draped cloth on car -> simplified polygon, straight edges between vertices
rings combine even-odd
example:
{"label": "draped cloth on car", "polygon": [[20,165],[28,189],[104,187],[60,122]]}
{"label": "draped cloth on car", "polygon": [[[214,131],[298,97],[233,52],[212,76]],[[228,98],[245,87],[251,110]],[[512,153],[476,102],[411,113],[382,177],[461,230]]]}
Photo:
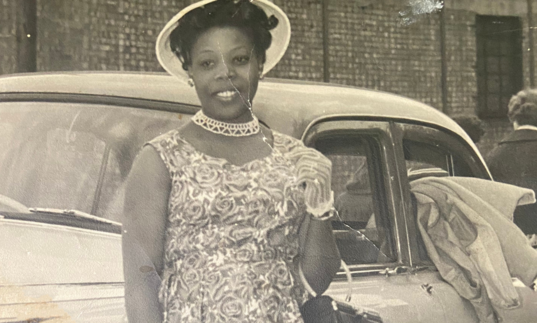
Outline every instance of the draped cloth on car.
{"label": "draped cloth on car", "polygon": [[529,287],[537,276],[537,253],[529,244],[525,235],[512,221],[516,206],[535,202],[534,191],[516,186],[481,179],[458,177],[424,177],[410,182],[411,190],[417,201],[417,222],[428,254],[444,279],[453,286],[460,296],[469,300],[475,309],[480,322],[498,322],[498,309],[507,309],[519,306],[520,300],[511,277],[516,277]]}

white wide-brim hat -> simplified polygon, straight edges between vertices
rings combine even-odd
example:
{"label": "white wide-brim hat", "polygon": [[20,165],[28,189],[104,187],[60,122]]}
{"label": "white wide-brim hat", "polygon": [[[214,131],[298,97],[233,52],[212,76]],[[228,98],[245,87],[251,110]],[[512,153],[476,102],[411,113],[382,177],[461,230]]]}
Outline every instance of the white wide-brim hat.
{"label": "white wide-brim hat", "polygon": [[[250,0],[251,3],[261,8],[269,16],[274,15],[278,20],[278,25],[274,29],[270,31],[272,36],[272,41],[270,46],[266,52],[266,59],[263,70],[263,74],[268,73],[280,60],[284,54],[289,44],[291,34],[290,23],[286,14],[277,6],[273,3],[267,0]],[[172,52],[169,39],[170,35],[177,26],[180,19],[192,10],[210,3],[217,0],[203,0],[187,7],[182,10],[169,21],[162,30],[159,35],[156,42],[156,55],[161,66],[169,73],[185,81],[188,79],[188,73],[182,68],[182,64],[175,54]]]}

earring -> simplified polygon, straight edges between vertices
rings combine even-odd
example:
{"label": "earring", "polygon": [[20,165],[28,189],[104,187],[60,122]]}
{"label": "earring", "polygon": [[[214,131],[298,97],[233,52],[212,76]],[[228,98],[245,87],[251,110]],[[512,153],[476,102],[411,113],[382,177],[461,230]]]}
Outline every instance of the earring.
{"label": "earring", "polygon": [[190,87],[194,87],[195,84],[192,78],[189,78],[187,82]]}
{"label": "earring", "polygon": [[263,64],[260,64],[258,69],[259,73],[259,80],[263,80],[265,76],[263,72],[264,66]]}

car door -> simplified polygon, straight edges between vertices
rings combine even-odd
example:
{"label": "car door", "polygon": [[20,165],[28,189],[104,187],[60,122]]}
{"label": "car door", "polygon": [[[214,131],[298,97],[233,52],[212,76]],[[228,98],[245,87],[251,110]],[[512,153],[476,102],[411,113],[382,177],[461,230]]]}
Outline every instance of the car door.
{"label": "car door", "polygon": [[310,128],[304,136],[305,143],[317,149],[327,156],[333,162],[332,188],[335,196],[335,206],[340,216],[332,222],[337,243],[343,260],[348,264],[353,276],[353,283],[349,285],[343,275],[337,277],[326,293],[342,300],[351,292],[350,303],[359,308],[368,308],[378,311],[385,322],[448,322],[445,311],[438,296],[429,292],[421,276],[416,275],[412,257],[411,246],[408,239],[405,201],[402,197],[399,165],[396,161],[395,139],[392,132],[393,125],[388,121],[346,120],[333,120],[319,123]]}
{"label": "car door", "polygon": [[[400,165],[400,169],[408,169],[425,165],[440,168],[449,173],[450,176],[458,176],[490,179],[489,173],[474,150],[461,138],[449,132],[428,126],[404,123],[397,123],[394,127],[393,133],[395,134],[397,151],[396,150],[397,160]],[[414,263],[413,268],[425,268],[416,272],[415,278],[421,282],[432,296],[438,298],[444,311],[449,314],[450,321],[457,322],[478,322],[477,316],[469,302],[461,298],[457,292],[447,283],[442,279],[429,259],[416,224],[416,215],[413,209],[410,187],[407,176],[407,172],[401,172],[403,199],[409,202],[405,203],[408,225],[410,249]],[[523,304],[516,309],[500,311],[500,315],[505,322],[534,322],[537,315],[535,307],[537,303],[537,294],[522,284],[514,282]]]}

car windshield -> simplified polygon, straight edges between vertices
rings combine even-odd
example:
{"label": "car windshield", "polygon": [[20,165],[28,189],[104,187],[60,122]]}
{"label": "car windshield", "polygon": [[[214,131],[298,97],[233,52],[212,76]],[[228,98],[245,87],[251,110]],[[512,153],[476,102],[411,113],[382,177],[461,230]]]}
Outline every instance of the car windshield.
{"label": "car windshield", "polygon": [[28,212],[29,208],[63,209],[76,210],[112,220],[119,220],[119,213],[122,208],[122,187],[136,154],[145,142],[169,130],[179,126],[188,119],[189,115],[146,109],[91,104],[47,102],[8,102],[0,104],[0,198],[0,212]]}

